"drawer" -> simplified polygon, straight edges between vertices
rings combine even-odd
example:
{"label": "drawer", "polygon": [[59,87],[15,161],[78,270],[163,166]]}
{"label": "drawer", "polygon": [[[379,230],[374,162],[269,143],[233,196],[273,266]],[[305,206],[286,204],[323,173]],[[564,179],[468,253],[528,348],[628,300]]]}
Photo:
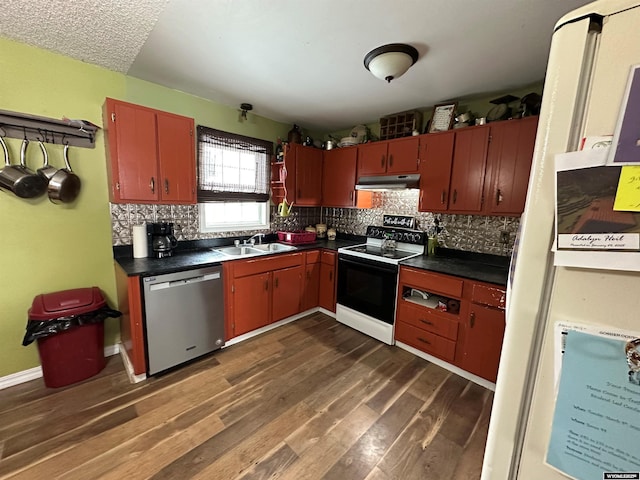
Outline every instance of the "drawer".
{"label": "drawer", "polygon": [[323,250],[321,254],[321,262],[325,264],[331,265],[335,265],[336,257],[336,253],[334,252],[325,251]]}
{"label": "drawer", "polygon": [[267,272],[280,269],[302,265],[303,253],[292,253],[294,254],[275,255],[248,259],[246,260],[237,260],[233,262],[233,267],[234,277],[240,277]]}
{"label": "drawer", "polygon": [[474,283],[472,289],[471,302],[497,308],[504,310],[506,301],[506,292],[504,288],[493,286]]}
{"label": "drawer", "polygon": [[422,351],[450,362],[454,362],[456,342],[418,328],[403,321],[397,321],[395,329],[395,339],[409,345]]}
{"label": "drawer", "polygon": [[462,295],[464,280],[453,277],[405,267],[401,267],[400,274],[400,284],[407,284],[432,293],[437,293],[461,299]]}
{"label": "drawer", "polygon": [[458,322],[454,319],[446,318],[445,315],[435,310],[413,304],[405,300],[401,300],[398,305],[397,320],[407,323],[419,328],[456,341],[458,334]]}
{"label": "drawer", "polygon": [[309,251],[305,253],[306,257],[306,263],[308,264],[319,263],[320,261],[320,252],[319,250],[315,250],[313,251]]}

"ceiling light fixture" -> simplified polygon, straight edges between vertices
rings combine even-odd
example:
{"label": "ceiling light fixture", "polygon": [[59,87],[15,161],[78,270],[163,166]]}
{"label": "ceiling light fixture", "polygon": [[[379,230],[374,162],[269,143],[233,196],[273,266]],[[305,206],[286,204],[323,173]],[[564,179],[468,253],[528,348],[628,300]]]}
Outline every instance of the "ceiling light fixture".
{"label": "ceiling light fixture", "polygon": [[252,110],[253,108],[252,104],[246,103],[242,103],[240,106],[241,111],[240,118],[242,120],[247,120],[247,112]]}
{"label": "ceiling light fixture", "polygon": [[364,67],[368,70],[377,78],[385,80],[390,83],[392,79],[397,78],[404,74],[418,59],[419,55],[417,50],[412,46],[405,44],[394,43],[381,46],[369,52],[364,59]]}

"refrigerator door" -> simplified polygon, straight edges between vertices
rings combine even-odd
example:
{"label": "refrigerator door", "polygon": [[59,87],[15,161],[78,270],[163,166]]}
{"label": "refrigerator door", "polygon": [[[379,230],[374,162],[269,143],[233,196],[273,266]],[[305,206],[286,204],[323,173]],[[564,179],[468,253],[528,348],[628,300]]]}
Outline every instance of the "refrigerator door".
{"label": "refrigerator door", "polygon": [[[554,154],[575,150],[582,136],[613,134],[631,65],[640,64],[640,9],[634,3],[615,0],[592,3],[592,11],[607,13],[602,22],[602,34],[590,27],[599,16],[581,18],[577,15],[554,32],[526,207],[521,222],[521,234],[507,318],[507,325],[481,479],[559,480],[567,478],[544,463],[551,430],[555,401],[553,366],[553,324],[560,320],[634,330],[634,312],[640,308],[640,296],[632,293],[640,290],[640,275],[629,272],[553,267],[552,245],[554,217]],[[585,6],[579,13],[590,13]]]}

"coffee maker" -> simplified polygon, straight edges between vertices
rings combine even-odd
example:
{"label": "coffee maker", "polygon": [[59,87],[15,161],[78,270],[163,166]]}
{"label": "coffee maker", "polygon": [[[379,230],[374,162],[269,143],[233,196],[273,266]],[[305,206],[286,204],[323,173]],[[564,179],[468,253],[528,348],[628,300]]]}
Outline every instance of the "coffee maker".
{"label": "coffee maker", "polygon": [[150,257],[161,258],[172,256],[173,251],[177,245],[177,240],[174,235],[174,223],[159,222],[157,223],[147,223],[147,229],[148,249]]}

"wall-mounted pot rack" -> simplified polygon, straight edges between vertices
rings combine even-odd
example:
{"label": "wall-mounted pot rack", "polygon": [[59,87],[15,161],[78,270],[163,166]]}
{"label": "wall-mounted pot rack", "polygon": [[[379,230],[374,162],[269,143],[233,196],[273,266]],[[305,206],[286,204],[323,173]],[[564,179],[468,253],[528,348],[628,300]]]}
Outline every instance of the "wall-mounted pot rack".
{"label": "wall-mounted pot rack", "polygon": [[26,138],[31,141],[42,141],[43,143],[62,144],[79,147],[94,148],[96,133],[99,127],[87,121],[81,120],[59,120],[11,111],[0,110],[0,136],[22,139]]}

